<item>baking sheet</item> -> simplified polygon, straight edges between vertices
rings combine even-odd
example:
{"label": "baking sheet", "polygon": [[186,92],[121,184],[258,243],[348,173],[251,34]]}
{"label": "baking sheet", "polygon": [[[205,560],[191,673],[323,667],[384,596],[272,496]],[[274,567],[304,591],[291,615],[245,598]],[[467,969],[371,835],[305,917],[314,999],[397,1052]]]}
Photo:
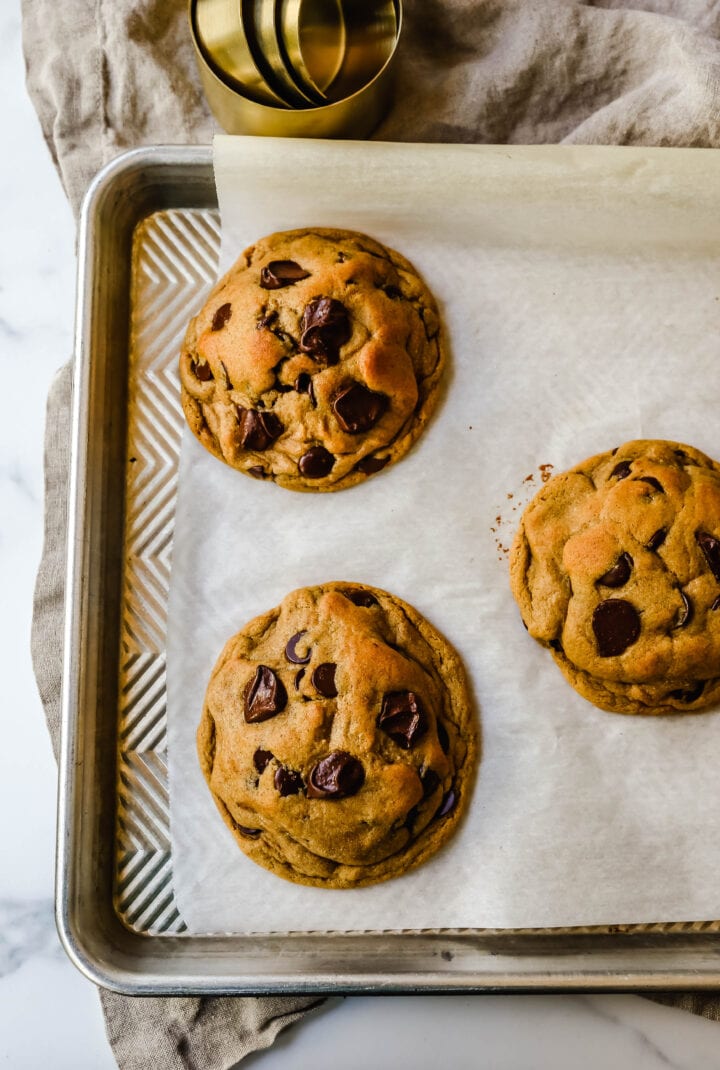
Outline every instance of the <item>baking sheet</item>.
{"label": "baking sheet", "polygon": [[[288,226],[354,226],[397,248],[414,261],[439,299],[451,345],[452,368],[441,410],[408,458],[361,486],[332,495],[299,495],[246,479],[210,457],[187,432],[182,447],[168,626],[168,743],[175,892],[188,929],[195,932],[408,928],[561,926],[706,919],[720,916],[717,764],[720,756],[720,719],[717,714],[661,720],[619,717],[594,709],[567,686],[547,654],[525,634],[507,584],[506,554],[520,508],[548,473],[634,437],[673,437],[720,456],[714,397],[720,333],[720,225],[715,194],[720,166],[712,152],[671,150],[451,147],[216,139],[216,173],[223,225],[222,269],[256,236]],[[289,885],[246,860],[218,816],[197,764],[194,737],[207,678],[226,637],[293,588],[327,579],[363,581],[391,590],[417,607],[456,645],[472,678],[482,728],[483,758],[468,818],[450,845],[418,871],[375,888],[339,892]]]}

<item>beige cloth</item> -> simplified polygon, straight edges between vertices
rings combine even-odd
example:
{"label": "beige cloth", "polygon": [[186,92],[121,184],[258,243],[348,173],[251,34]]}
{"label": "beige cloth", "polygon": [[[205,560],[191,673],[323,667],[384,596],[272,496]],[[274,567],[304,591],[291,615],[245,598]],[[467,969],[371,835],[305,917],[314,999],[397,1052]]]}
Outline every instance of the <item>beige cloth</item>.
{"label": "beige cloth", "polygon": [[[548,142],[701,146],[720,146],[720,2],[708,0],[405,0],[405,31],[399,54],[396,104],[374,136],[388,140],[531,143]],[[59,173],[76,214],[87,185],[98,168],[122,150],[142,144],[208,142],[215,128],[200,90],[187,29],[186,0],[23,0],[23,24],[28,86]],[[297,999],[131,999],[103,993],[109,1039],[122,1070],[144,1067],[225,1070],[249,1052],[272,1043],[275,1034],[314,1002]],[[36,673],[55,748],[58,740],[68,418],[70,375],[66,368],[50,393],[46,442],[46,544],[37,583],[33,636]],[[720,1002],[701,996],[686,996],[681,1006],[720,1019]]]}

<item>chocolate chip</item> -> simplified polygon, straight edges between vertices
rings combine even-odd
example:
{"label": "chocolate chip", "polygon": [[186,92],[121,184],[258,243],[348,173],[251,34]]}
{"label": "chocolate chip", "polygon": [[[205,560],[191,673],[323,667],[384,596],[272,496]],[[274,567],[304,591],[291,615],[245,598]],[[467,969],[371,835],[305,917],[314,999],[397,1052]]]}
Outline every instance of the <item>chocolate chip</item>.
{"label": "chocolate chip", "polygon": [[272,290],[287,287],[310,276],[310,272],[306,271],[293,260],[274,260],[262,268],[260,278],[260,286],[265,289]]}
{"label": "chocolate chip", "polygon": [[294,389],[299,393],[304,393],[308,392],[312,382],[311,376],[305,372],[301,372],[298,376],[294,384]]}
{"label": "chocolate chip", "polygon": [[277,320],[278,316],[277,310],[273,310],[261,316],[256,325],[257,330],[269,327]]}
{"label": "chocolate chip", "polygon": [[444,797],[442,802],[436,814],[437,817],[442,817],[448,815],[454,808],[457,802],[457,797],[453,789],[450,789]]}
{"label": "chocolate chip", "polygon": [[720,581],[720,540],[706,532],[697,532],[695,537],[716,580]]}
{"label": "chocolate chip", "polygon": [[244,692],[244,713],[246,722],[255,723],[264,721],[278,714],[285,708],[287,701],[287,692],[282,682],[272,670],[266,666],[260,665],[257,669],[254,677],[247,685]]}
{"label": "chocolate chip", "polygon": [[261,835],[262,830],[245,827],[240,825],[236,822],[233,821],[233,827],[240,833],[246,837],[256,839]]}
{"label": "chocolate chip", "polygon": [[440,784],[440,777],[434,770],[422,768],[419,774],[423,790],[423,795],[426,799],[435,792]]}
{"label": "chocolate chip", "polygon": [[592,625],[598,648],[598,652],[601,657],[618,656],[636,641],[640,633],[641,625],[639,613],[630,602],[620,599],[609,599],[599,603],[593,614]]}
{"label": "chocolate chip", "polygon": [[376,724],[402,749],[410,749],[427,730],[427,720],[419,696],[413,691],[398,691],[385,694]]}
{"label": "chocolate chip", "polygon": [[252,466],[247,469],[248,474],[257,479],[265,479],[267,474],[266,473],[262,466]]}
{"label": "chocolate chip", "polygon": [[698,699],[703,693],[705,686],[705,681],[697,681],[695,686],[687,689],[678,689],[670,692],[668,696],[685,703],[691,703]]}
{"label": "chocolate chip", "polygon": [[300,350],[327,364],[336,364],[339,358],[339,349],[351,337],[351,331],[349,317],[345,306],[338,300],[326,297],[320,297],[309,303],[304,310],[301,326]]}
{"label": "chocolate chip", "polygon": [[334,396],[332,400],[332,409],[342,429],[348,433],[355,434],[364,433],[371,429],[384,412],[387,406],[387,400],[384,395],[374,392],[358,382],[353,382],[342,387]]}
{"label": "chocolate chip", "polygon": [[213,317],[211,328],[212,332],[217,332],[223,328],[230,318],[232,313],[232,307],[230,303],[225,303],[216,310]]}
{"label": "chocolate chip", "polygon": [[306,665],[310,660],[311,656],[311,652],[310,648],[303,657],[297,653],[297,644],[301,637],[306,634],[306,630],[302,630],[293,635],[288,641],[285,648],[285,656],[291,663],[299,665]]}
{"label": "chocolate chip", "polygon": [[275,773],[274,780],[274,784],[280,795],[284,797],[298,794],[304,786],[301,774],[283,766],[279,766]]}
{"label": "chocolate chip", "polygon": [[684,627],[688,625],[692,619],[693,613],[693,607],[689,598],[684,591],[679,591],[683,605],[678,611],[676,618],[672,626],[672,630],[676,630]]}
{"label": "chocolate chip", "polygon": [[365,776],[363,766],[359,760],[346,752],[334,751],[318,762],[311,771],[308,782],[307,791],[308,798],[319,799],[339,799],[357,794],[364,782]]}
{"label": "chocolate chip", "polygon": [[255,768],[260,775],[265,769],[274,756],[270,751],[259,748],[254,752],[253,761]]}
{"label": "chocolate chip", "polygon": [[450,743],[448,734],[446,729],[442,722],[437,721],[437,735],[440,746],[444,753],[447,754],[449,750]]}
{"label": "chocolate chip", "polygon": [[213,380],[214,377],[208,361],[198,359],[192,362],[192,369],[197,379],[202,382],[207,382]]}
{"label": "chocolate chip", "polygon": [[331,453],[321,445],[311,447],[300,459],[298,467],[302,475],[308,478],[317,479],[322,478],[329,474],[335,464],[335,459]]}
{"label": "chocolate chip", "polygon": [[368,608],[379,604],[377,599],[371,592],[356,588],[348,588],[341,591],[344,596],[354,604],[359,607]]}
{"label": "chocolate chip", "polygon": [[610,478],[616,477],[619,479],[623,479],[630,475],[631,469],[631,462],[627,461],[621,461],[615,466],[610,474]]}
{"label": "chocolate chip", "polygon": [[667,534],[667,529],[661,528],[654,533],[646,545],[646,549],[650,551],[656,551],[665,541]]}
{"label": "chocolate chip", "polygon": [[390,461],[389,457],[380,458],[369,456],[360,460],[355,466],[355,470],[367,475],[371,475],[376,473],[383,469]]}
{"label": "chocolate chip", "polygon": [[660,493],[665,494],[664,489],[658,480],[654,477],[637,477],[634,481],[638,481],[643,482],[647,484]]}
{"label": "chocolate chip", "polygon": [[630,576],[633,563],[633,559],[629,553],[624,552],[619,558],[615,565],[596,581],[599,585],[606,586],[612,588],[617,588],[626,584]]}
{"label": "chocolate chip", "polygon": [[316,690],[324,697],[329,698],[337,697],[338,692],[335,683],[335,679],[336,663],[322,663],[313,670],[311,677],[311,681]]}
{"label": "chocolate chip", "polygon": [[305,674],[305,668],[301,668],[296,674],[294,680],[294,684],[295,690],[299,690],[300,684]]}
{"label": "chocolate chip", "polygon": [[720,608],[720,595],[715,598],[710,608],[712,612]]}
{"label": "chocolate chip", "polygon": [[271,412],[260,412],[237,407],[239,430],[239,438],[240,446],[244,449],[256,451],[264,451],[276,439],[282,434],[283,426],[279,419]]}

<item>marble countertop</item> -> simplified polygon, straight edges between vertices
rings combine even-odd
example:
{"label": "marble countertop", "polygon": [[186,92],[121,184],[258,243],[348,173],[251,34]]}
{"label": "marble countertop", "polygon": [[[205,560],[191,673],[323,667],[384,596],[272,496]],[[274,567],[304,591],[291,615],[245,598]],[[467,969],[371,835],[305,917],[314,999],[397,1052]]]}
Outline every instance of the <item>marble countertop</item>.
{"label": "marble countertop", "polygon": [[[42,539],[42,435],[45,397],[54,373],[71,353],[74,297],[74,224],[24,88],[19,12],[6,3],[0,14],[0,59],[6,80],[0,115],[6,152],[0,175],[3,244],[0,265],[0,372],[11,397],[0,422],[0,669],[4,683],[4,730],[0,758],[0,837],[3,847],[0,869],[0,1066],[18,1070],[104,1070],[116,1066],[105,1036],[97,991],[73,967],[59,945],[52,916],[56,770],[31,669],[29,643],[32,592]],[[242,1065],[269,1070],[282,1066],[343,1067],[350,1070],[367,1066],[426,1067],[441,1060],[456,1068],[484,1066],[498,1070],[543,1067],[594,1070],[611,1066],[641,1070],[720,1068],[720,1025],[632,996],[420,997],[331,1000],[319,1013],[289,1030],[271,1050],[252,1056]]]}

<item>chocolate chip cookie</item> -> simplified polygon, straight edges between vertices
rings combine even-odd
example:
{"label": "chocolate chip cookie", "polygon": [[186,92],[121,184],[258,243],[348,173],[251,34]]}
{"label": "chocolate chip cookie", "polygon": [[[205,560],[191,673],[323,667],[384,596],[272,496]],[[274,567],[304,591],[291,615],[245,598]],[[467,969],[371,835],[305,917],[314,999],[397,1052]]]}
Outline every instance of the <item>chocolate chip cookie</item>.
{"label": "chocolate chip cookie", "polygon": [[600,708],[614,712],[655,714],[695,712],[720,701],[720,465],[689,445],[641,439],[599,455],[550,480],[525,510],[510,556],[511,587],[530,635],[550,649],[556,662],[575,690]]}
{"label": "chocolate chip cookie", "polygon": [[434,854],[455,829],[469,799],[476,754],[476,733],[462,663],[445,639],[413,608],[384,591],[356,584],[328,583],[291,592],[278,607],[250,622],[227,643],[211,675],[197,737],[200,763],[216,804],[243,851],[257,863],[281,877],[302,884],[333,888],[357,887],[397,877]]}
{"label": "chocolate chip cookie", "polygon": [[200,313],[190,322],[179,359],[183,409],[190,428],[208,451],[244,473],[294,490],[333,491],[358,483],[403,456],[422,431],[436,403],[444,359],[436,301],[406,258],[364,235],[343,230],[317,229],[276,233],[251,246],[214,289]]}

